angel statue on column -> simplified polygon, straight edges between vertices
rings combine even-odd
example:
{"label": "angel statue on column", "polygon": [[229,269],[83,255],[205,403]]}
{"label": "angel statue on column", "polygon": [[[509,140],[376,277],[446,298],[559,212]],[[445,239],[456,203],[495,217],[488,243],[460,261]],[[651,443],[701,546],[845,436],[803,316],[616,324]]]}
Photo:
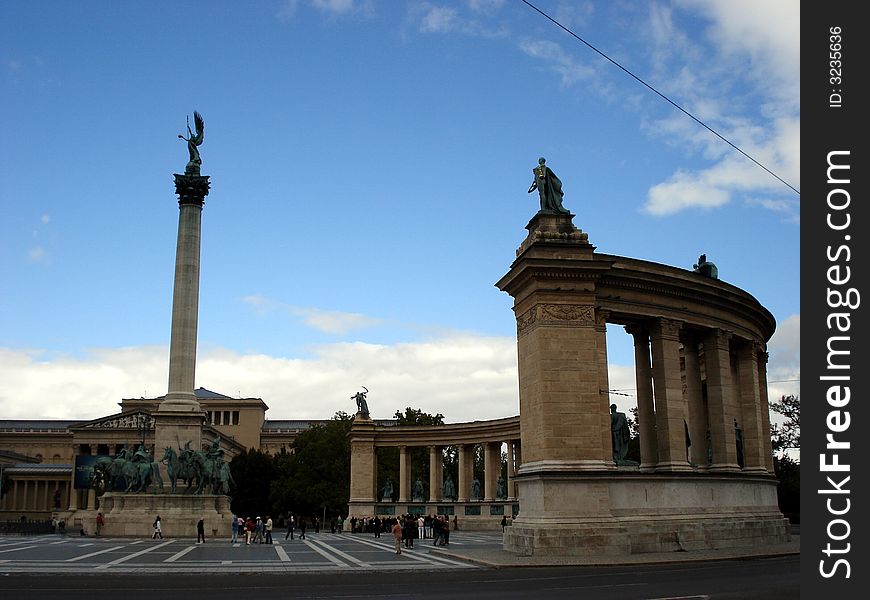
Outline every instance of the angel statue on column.
{"label": "angel statue on column", "polygon": [[192,175],[200,175],[201,156],[197,147],[203,143],[204,123],[202,116],[196,111],[194,111],[195,135],[190,126],[188,117],[187,126],[188,138],[179,133],[178,138],[187,141],[190,158],[185,170],[185,174]]}

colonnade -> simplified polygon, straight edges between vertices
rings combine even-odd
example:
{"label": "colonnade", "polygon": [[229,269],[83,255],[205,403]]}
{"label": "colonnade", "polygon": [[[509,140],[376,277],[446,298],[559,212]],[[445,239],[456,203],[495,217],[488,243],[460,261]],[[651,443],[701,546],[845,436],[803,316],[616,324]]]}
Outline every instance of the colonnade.
{"label": "colonnade", "polygon": [[[5,493],[0,501],[0,511],[11,513],[10,517],[16,517],[16,511],[25,512],[32,515],[41,512],[50,513],[55,510],[65,510],[70,488],[70,484],[60,477],[47,479],[43,476],[35,476],[31,479],[20,475],[10,481],[10,489]],[[57,497],[60,503],[56,506],[55,500]]]}
{"label": "colonnade", "polygon": [[641,471],[686,471],[694,469],[723,472],[774,473],[769,427],[766,366],[767,354],[762,343],[716,328],[688,327],[679,320],[660,318],[631,324],[624,327],[634,340]]}
{"label": "colonnade", "polygon": [[[461,502],[479,501],[490,502],[499,500],[516,501],[516,493],[513,480],[521,458],[521,447],[519,439],[507,440],[507,471],[505,479],[505,496],[498,497],[498,478],[503,475],[501,469],[501,451],[503,442],[482,442],[484,463],[484,479],[481,483],[481,495],[475,499],[472,492],[474,457],[475,447],[479,444],[469,443],[434,445],[426,446],[429,458],[428,489],[424,502],[431,504],[454,501]],[[401,503],[420,502],[413,497],[413,476],[422,476],[418,473],[412,473],[411,464],[411,451],[415,446],[399,445],[399,476],[398,497],[391,500]],[[458,459],[458,481],[454,482],[457,494],[455,498],[446,498],[443,494],[444,471],[443,462],[443,448],[451,445],[456,446]],[[372,486],[372,501],[378,502],[378,489]]]}

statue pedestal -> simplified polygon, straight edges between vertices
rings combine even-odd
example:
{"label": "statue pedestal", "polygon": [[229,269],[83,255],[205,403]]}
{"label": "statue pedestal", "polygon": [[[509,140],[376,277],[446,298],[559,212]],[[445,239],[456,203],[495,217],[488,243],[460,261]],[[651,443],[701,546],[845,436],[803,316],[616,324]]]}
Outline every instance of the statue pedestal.
{"label": "statue pedestal", "polygon": [[204,421],[204,414],[201,410],[196,412],[165,410],[165,406],[161,404],[160,409],[154,412],[155,428],[154,440],[155,450],[154,460],[158,463],[162,480],[165,486],[170,485],[170,481],[165,464],[159,461],[163,455],[165,448],[169,447],[174,449],[177,453],[184,447],[185,443],[190,442],[190,448],[195,451],[202,450],[202,428]]}
{"label": "statue pedestal", "polygon": [[108,492],[100,498],[100,510],[106,520],[100,536],[115,537],[152,537],[155,517],[160,515],[163,536],[167,538],[189,537],[195,540],[197,533],[197,523],[200,519],[204,520],[206,540],[214,535],[229,538],[231,531],[231,522],[230,497],[221,495],[137,494]]}

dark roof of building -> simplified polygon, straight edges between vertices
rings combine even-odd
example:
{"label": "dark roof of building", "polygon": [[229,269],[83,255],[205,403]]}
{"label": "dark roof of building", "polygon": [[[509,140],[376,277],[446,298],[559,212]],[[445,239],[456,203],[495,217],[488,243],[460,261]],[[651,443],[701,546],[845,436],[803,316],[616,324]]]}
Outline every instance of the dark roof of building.
{"label": "dark roof of building", "polygon": [[0,431],[27,432],[60,432],[65,431],[71,426],[81,423],[88,422],[79,420],[16,420],[0,420]]}
{"label": "dark roof of building", "polygon": [[[263,422],[262,430],[271,432],[295,430],[298,431],[307,430],[311,424],[323,424],[332,421],[332,419],[287,420],[274,420],[268,419]],[[376,419],[372,421],[378,425],[388,426],[395,425],[396,421],[393,419]]]}
{"label": "dark roof of building", "polygon": [[26,474],[46,475],[53,474],[67,474],[71,473],[73,466],[69,464],[59,464],[45,463],[39,464],[23,463],[9,464],[4,469],[4,473],[11,474],[17,474],[21,475]]}

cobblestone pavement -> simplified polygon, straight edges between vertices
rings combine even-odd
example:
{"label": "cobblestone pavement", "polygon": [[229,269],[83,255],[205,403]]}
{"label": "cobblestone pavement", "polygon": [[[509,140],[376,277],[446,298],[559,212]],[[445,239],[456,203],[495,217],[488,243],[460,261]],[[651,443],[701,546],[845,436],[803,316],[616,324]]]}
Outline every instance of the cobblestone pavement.
{"label": "cobblestone pavement", "polygon": [[431,540],[415,540],[415,546],[396,556],[391,535],[384,534],[379,539],[370,534],[308,534],[306,539],[283,540],[283,535],[275,538],[274,544],[233,544],[227,539],[210,539],[201,545],[189,538],[160,540],[121,538],[66,537],[53,535],[29,536],[0,536],[0,573],[99,573],[104,572],[177,573],[220,572],[231,573],[373,571],[471,569],[530,566],[593,566],[668,563],[757,558],[800,554],[800,536],[793,534],[789,543],[745,549],[730,549],[632,555],[627,557],[522,557],[502,550],[501,532],[451,532],[450,546],[434,548]]}
{"label": "cobblestone pavement", "polygon": [[[430,552],[433,548],[431,540],[416,540],[414,548],[402,549],[402,555],[395,554],[392,537],[384,533],[379,539],[370,534],[308,534],[305,539],[284,540],[283,535],[275,537],[274,544],[233,544],[227,539],[209,539],[202,545],[190,538],[161,540],[120,538],[65,537],[53,535],[0,537],[0,573],[38,573],[169,572],[324,572],[350,570],[408,570],[478,569],[483,567],[463,560]],[[502,536],[500,532],[451,533],[450,548],[500,552]]]}

